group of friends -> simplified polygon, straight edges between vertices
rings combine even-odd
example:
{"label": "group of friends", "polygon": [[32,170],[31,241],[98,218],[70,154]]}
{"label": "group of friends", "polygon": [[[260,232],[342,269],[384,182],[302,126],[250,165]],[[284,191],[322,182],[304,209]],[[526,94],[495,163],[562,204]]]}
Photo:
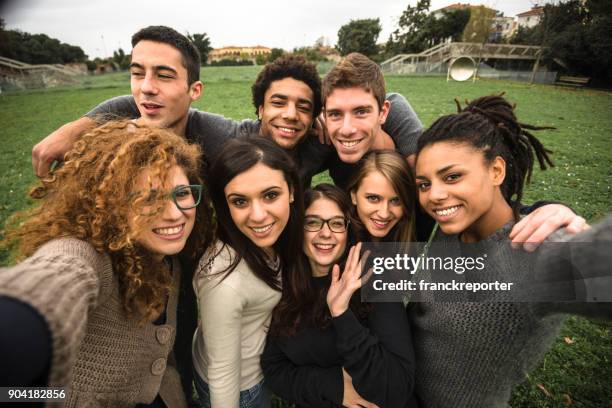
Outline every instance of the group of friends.
{"label": "group of friends", "polygon": [[[361,250],[361,242],[495,242],[534,245],[552,236],[589,241],[609,232],[609,225],[589,229],[584,220],[562,204],[540,202],[527,207],[521,203],[523,188],[537,160],[543,170],[551,162],[546,149],[530,131],[538,128],[521,124],[503,95],[484,96],[458,107],[458,113],[443,116],[425,130],[404,96],[386,93],[381,68],[362,54],[349,54],[321,80],[315,66],[298,56],[285,55],[263,67],[251,89],[257,120],[236,121],[189,107],[203,92],[198,51],[184,36],[169,27],[149,26],[132,36],[131,95],[107,100],[82,117],[57,129],[33,148],[33,167],[41,182],[30,192],[37,204],[15,217],[7,228],[5,245],[14,251],[18,264],[0,271],[0,320],[5,334],[0,353],[3,366],[0,384],[67,387],[66,406],[161,407],[267,407],[272,393],[300,407],[476,407],[505,406],[513,388],[545,353],[567,313],[610,317],[610,307],[576,303],[451,303],[447,302],[363,303],[358,295],[368,254]],[[512,277],[518,276],[511,252],[504,252],[493,262]],[[334,183],[311,186],[312,176],[327,169]]]}

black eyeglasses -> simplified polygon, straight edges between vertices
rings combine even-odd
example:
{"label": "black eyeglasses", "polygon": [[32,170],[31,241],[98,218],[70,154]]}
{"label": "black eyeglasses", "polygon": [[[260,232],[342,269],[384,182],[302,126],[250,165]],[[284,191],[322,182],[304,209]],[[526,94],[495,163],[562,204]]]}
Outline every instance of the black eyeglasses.
{"label": "black eyeglasses", "polygon": [[332,232],[340,233],[345,232],[350,221],[341,216],[334,217],[327,219],[323,219],[319,217],[315,216],[306,216],[304,220],[304,230],[311,232],[316,232],[320,231],[326,223],[328,227]]}
{"label": "black eyeglasses", "polygon": [[165,193],[163,191],[159,191],[155,189],[150,190],[148,195],[145,200],[145,204],[152,204],[160,198],[159,194],[164,194],[168,199],[170,197],[179,210],[188,210],[194,208],[199,205],[201,201],[202,189],[203,189],[202,185],[182,185],[176,187],[169,192]]}

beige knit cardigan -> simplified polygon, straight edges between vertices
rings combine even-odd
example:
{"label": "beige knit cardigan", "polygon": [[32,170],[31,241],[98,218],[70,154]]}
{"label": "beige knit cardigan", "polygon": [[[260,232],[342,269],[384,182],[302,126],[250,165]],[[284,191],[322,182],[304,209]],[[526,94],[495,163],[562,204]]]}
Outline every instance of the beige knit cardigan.
{"label": "beige knit cardigan", "polygon": [[67,387],[67,397],[63,403],[49,403],[48,406],[87,407],[132,407],[138,403],[151,403],[159,393],[168,407],[186,407],[186,402],[175,365],[172,349],[175,340],[177,301],[180,273],[178,262],[173,261],[173,290],[168,299],[166,324],[156,325],[148,323],[141,327],[134,319],[128,319],[120,302],[118,282],[108,256],[100,254],[88,243],[74,238],[64,238],[51,241],[38,249],[34,255],[14,267],[0,269],[0,294],[15,298],[32,306],[43,316],[50,330],[52,339],[52,358],[47,386],[56,387]]}

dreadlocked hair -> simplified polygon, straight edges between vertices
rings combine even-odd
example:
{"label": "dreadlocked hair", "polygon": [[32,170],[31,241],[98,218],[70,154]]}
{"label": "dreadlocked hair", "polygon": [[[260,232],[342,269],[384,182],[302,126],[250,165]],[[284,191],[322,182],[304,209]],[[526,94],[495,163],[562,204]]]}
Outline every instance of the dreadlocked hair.
{"label": "dreadlocked hair", "polygon": [[418,142],[417,149],[417,154],[421,152],[425,147],[441,141],[452,141],[460,143],[467,143],[482,151],[486,162],[490,163],[495,157],[500,156],[506,161],[506,175],[501,187],[502,194],[513,210],[516,218],[523,194],[524,184],[530,182],[535,158],[542,170],[555,166],[548,155],[552,154],[529,130],[555,129],[547,126],[541,127],[520,123],[514,113],[514,107],[505,99],[502,94],[480,97],[470,102],[466,101],[466,106],[462,108],[460,102],[455,99],[457,105],[458,113],[444,116],[438,119],[423,133]]}
{"label": "dreadlocked hair", "polygon": [[[186,140],[168,130],[139,126],[126,121],[108,123],[84,135],[66,155],[64,164],[30,191],[30,196],[37,202],[33,208],[16,214],[11,218],[4,246],[13,249],[16,262],[31,255],[46,242],[62,237],[73,237],[88,242],[99,252],[108,255],[119,282],[120,298],[128,316],[137,318],[141,324],[155,319],[163,310],[166,297],[172,289],[172,279],[165,262],[156,259],[149,251],[137,242],[138,237],[163,210],[167,202],[166,196],[160,194],[152,200],[148,194],[139,194],[134,190],[142,188],[138,183],[146,175],[144,191],[150,191],[154,180],[167,189],[171,181],[169,170],[176,166],[182,169],[191,184],[202,184],[200,162],[201,152],[199,146],[188,144]],[[196,259],[213,240],[215,228],[213,213],[207,194],[203,193],[201,202],[197,208],[194,228],[182,253],[186,257]],[[144,214],[142,208],[146,206],[152,209]]]}

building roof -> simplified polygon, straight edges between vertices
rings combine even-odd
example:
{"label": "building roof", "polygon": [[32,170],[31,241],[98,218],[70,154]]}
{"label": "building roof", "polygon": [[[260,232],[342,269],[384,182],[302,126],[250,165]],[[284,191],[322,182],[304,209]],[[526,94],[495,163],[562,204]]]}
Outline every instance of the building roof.
{"label": "building roof", "polygon": [[543,14],[544,12],[544,7],[538,6],[534,7],[531,10],[517,14],[517,17],[525,17],[538,15],[538,16]]}

